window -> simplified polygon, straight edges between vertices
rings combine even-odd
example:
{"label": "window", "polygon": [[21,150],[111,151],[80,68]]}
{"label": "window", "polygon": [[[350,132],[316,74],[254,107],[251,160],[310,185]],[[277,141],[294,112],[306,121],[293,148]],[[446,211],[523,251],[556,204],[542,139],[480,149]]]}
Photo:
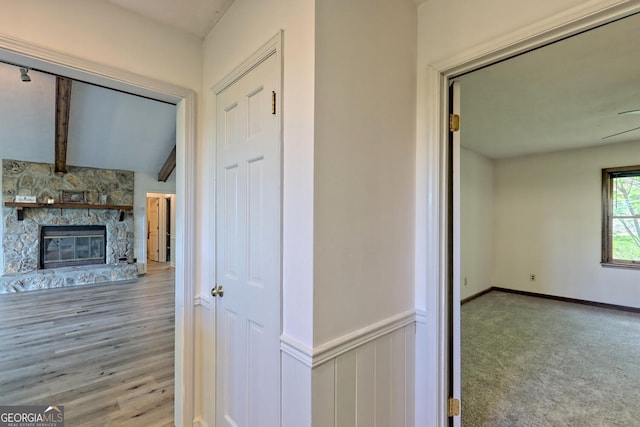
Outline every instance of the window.
{"label": "window", "polygon": [[640,268],[640,166],[632,166],[628,167],[602,169],[602,199],[603,210],[602,245],[602,261],[603,265]]}

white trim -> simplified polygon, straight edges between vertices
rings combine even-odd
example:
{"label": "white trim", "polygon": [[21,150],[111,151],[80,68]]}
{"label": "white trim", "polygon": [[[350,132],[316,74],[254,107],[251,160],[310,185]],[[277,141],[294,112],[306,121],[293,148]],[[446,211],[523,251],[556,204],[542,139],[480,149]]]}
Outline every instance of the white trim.
{"label": "white trim", "polygon": [[61,53],[48,48],[8,36],[0,34],[0,60],[50,72],[86,82],[100,85],[166,102],[176,104],[187,97],[191,90],[120,69],[97,63],[81,58]]}
{"label": "white trim", "polygon": [[313,350],[309,347],[293,338],[286,335],[281,335],[280,340],[280,344],[281,352],[288,355],[304,364],[306,366],[310,368],[313,366]]}
{"label": "white trim", "polygon": [[415,319],[417,324],[426,325],[427,321],[427,314],[425,310],[416,310]]}
{"label": "white trim", "polygon": [[431,65],[436,70],[448,77],[460,74],[533,49],[593,28],[639,11],[638,1],[620,0],[591,0],[561,13],[555,14],[543,20],[498,38],[479,45]]}
{"label": "white trim", "polygon": [[199,416],[200,417],[196,417],[193,421],[193,427],[208,427],[209,425],[205,419]]}
{"label": "white trim", "polygon": [[195,307],[199,306],[204,308],[208,310],[211,308],[211,299],[205,296],[198,296],[194,298],[193,303]]}
{"label": "white trim", "polygon": [[175,422],[177,426],[187,426],[193,424],[194,380],[194,311],[193,300],[195,245],[195,154],[196,140],[195,136],[196,96],[192,90],[184,88],[119,69],[61,53],[54,50],[0,34],[0,60],[27,66],[80,80],[105,86],[178,105],[178,121],[183,122],[183,132],[177,135],[179,149],[177,155],[177,181],[176,192],[180,198],[182,215],[178,214],[176,220],[179,238],[176,244],[177,261],[176,266],[176,334],[175,407]]}
{"label": "white trim", "polygon": [[214,85],[211,89],[216,96],[229,86],[240,79],[263,62],[272,55],[278,53],[281,49],[283,36],[283,32],[281,30],[255,52],[238,66],[224,78]]}
{"label": "white trim", "polygon": [[[427,326],[430,331],[427,337],[429,345],[434,337],[432,333],[436,322],[437,328],[437,356],[431,353],[427,359],[437,358],[438,385],[437,383],[438,425],[446,426],[447,420],[444,410],[446,401],[447,359],[448,337],[446,317],[447,274],[446,265],[447,243],[440,230],[446,230],[446,217],[447,171],[445,166],[447,133],[446,124],[448,112],[447,89],[448,79],[477,68],[547,44],[640,11],[639,1],[619,0],[591,0],[562,13],[556,14],[546,19],[460,53],[427,67],[425,81],[429,112],[418,120],[424,120],[425,139],[417,143],[426,145],[426,149],[433,155],[419,159],[419,168],[437,170],[438,180],[426,188],[427,193],[418,196],[426,200],[433,200],[435,195],[429,193],[435,191],[438,205],[428,209],[426,220],[427,235],[438,236],[438,254],[434,257],[427,247],[427,263],[438,271],[437,307],[436,318],[428,314],[432,308],[427,300]],[[429,396],[416,396],[416,404]],[[440,228],[434,228],[439,224]]]}
{"label": "white trim", "polygon": [[316,367],[337,357],[353,349],[406,326],[415,322],[415,311],[407,311],[407,312],[396,315],[347,334],[314,348],[313,353],[313,362],[312,367]]}
{"label": "white trim", "polygon": [[299,361],[309,368],[315,368],[345,353],[397,330],[405,327],[416,322],[417,315],[415,311],[408,311],[403,313],[396,315],[342,336],[312,349],[308,346],[286,335],[281,335],[281,351]]}

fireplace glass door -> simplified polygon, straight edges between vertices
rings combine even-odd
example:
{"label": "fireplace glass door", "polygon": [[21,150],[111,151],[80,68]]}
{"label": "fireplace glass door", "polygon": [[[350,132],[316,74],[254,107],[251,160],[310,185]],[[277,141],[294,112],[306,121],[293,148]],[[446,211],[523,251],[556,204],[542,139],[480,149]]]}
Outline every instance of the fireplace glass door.
{"label": "fireplace glass door", "polygon": [[104,226],[47,226],[42,228],[40,246],[41,244],[41,268],[52,268],[93,264],[105,264],[106,238],[106,230]]}

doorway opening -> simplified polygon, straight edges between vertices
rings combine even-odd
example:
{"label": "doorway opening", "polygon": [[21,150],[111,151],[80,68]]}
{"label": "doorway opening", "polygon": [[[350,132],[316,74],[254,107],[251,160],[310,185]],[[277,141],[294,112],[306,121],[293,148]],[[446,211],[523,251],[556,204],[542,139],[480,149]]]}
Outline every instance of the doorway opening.
{"label": "doorway opening", "polygon": [[175,202],[175,194],[169,193],[146,193],[146,214],[147,260],[175,265],[175,261],[171,249],[176,245]]}
{"label": "doorway opening", "polygon": [[[31,69],[58,75],[175,105],[176,109],[176,144],[177,148],[176,177],[176,193],[183,202],[178,204],[174,203],[175,243],[171,248],[172,260],[175,264],[176,287],[175,292],[175,373],[174,421],[176,425],[188,425],[193,421],[194,367],[189,361],[194,359],[194,329],[193,325],[194,309],[193,301],[195,277],[194,271],[195,231],[193,225],[195,221],[195,184],[195,93],[191,90],[90,61],[70,56],[47,48],[23,43],[0,35],[0,61],[14,64],[18,63]],[[136,206],[139,212],[144,210],[144,200],[139,200],[136,194]],[[145,227],[137,227],[138,232]],[[145,238],[136,234],[140,240]]]}
{"label": "doorway opening", "polygon": [[[498,60],[501,67],[510,61],[509,59],[496,57],[485,63],[471,65],[473,61],[466,64],[459,64],[460,68],[469,68],[463,72],[456,71],[449,74],[443,72],[444,81],[447,88],[452,81],[462,82],[462,99],[461,103],[462,115],[461,121],[463,125],[461,130],[462,136],[460,151],[462,159],[458,168],[449,167],[445,179],[449,183],[459,179],[460,184],[457,202],[455,196],[451,196],[450,200],[455,204],[452,213],[447,213],[447,221],[456,224],[461,231],[460,236],[449,245],[447,253],[451,254],[455,249],[462,252],[459,266],[453,272],[448,274],[448,281],[453,289],[451,294],[458,292],[462,300],[472,297],[494,287],[513,286],[515,290],[530,291],[537,293],[554,295],[561,294],[560,290],[552,287],[551,280],[541,284],[553,274],[559,277],[561,271],[569,271],[572,265],[576,264],[575,260],[565,264],[554,273],[553,269],[545,268],[545,264],[539,259],[538,252],[533,253],[532,246],[538,245],[537,241],[543,238],[553,241],[553,236],[548,235],[549,227],[540,227],[537,221],[527,222],[526,227],[538,231],[535,236],[528,235],[518,228],[514,222],[510,222],[510,233],[503,221],[494,235],[493,242],[481,236],[481,230],[488,229],[476,223],[470,224],[479,217],[489,218],[489,228],[499,222],[500,217],[504,218],[507,212],[512,212],[511,217],[520,219],[529,218],[556,218],[556,221],[563,221],[562,217],[552,216],[552,209],[546,210],[542,205],[539,210],[533,202],[523,211],[524,215],[518,216],[514,214],[514,202],[519,198],[532,200],[540,188],[533,187],[537,179],[530,174],[526,181],[527,185],[519,195],[513,186],[514,182],[519,181],[518,174],[526,174],[533,157],[537,156],[537,169],[546,173],[537,174],[549,176],[551,169],[542,166],[542,156],[550,156],[558,150],[536,151],[530,147],[512,145],[499,148],[489,147],[489,143],[472,146],[471,142],[465,147],[465,140],[478,142],[484,140],[480,133],[483,129],[475,126],[480,122],[496,124],[496,122],[485,118],[477,121],[471,116],[474,107],[473,103],[465,103],[465,94],[474,93],[481,100],[486,111],[496,111],[487,105],[487,98],[472,91],[464,91],[474,80],[473,74],[477,71],[487,72]],[[489,191],[503,191],[497,201],[484,200],[477,194],[470,194],[470,187],[465,188],[465,174],[474,169],[482,168],[483,178],[493,175],[492,181],[487,183]],[[536,261],[539,269],[527,270],[527,274],[523,274],[522,279],[518,279],[520,271],[516,271],[521,262],[516,258],[518,250],[503,244],[507,237],[523,248],[527,247],[527,254],[530,262]],[[589,150],[597,150],[596,147],[604,143],[610,143],[614,141],[603,141],[610,132],[602,128],[602,132],[592,135],[593,142],[584,141],[589,145],[569,147],[564,145],[562,149],[565,153],[569,150],[579,150],[580,157],[586,157]],[[460,309],[460,299],[450,301],[453,312],[458,311],[458,318],[453,321],[453,334],[448,341],[455,343],[455,335],[460,333],[461,316]],[[530,46],[528,50],[518,51],[514,48],[509,57],[520,59],[525,57],[532,52],[538,54],[546,49],[548,44],[536,46]],[[452,377],[461,372],[460,358],[463,348],[458,348],[451,363],[449,373]],[[587,35],[591,32],[583,32],[574,37],[575,27],[564,38],[552,40],[555,49],[566,40],[574,41],[583,35]],[[549,193],[547,201],[555,200],[561,203],[546,203],[545,205],[561,211],[563,197],[555,193]],[[599,174],[600,166],[596,166],[596,180],[598,185],[594,186],[596,204],[597,208],[594,216],[599,219]],[[485,253],[468,251],[473,246],[474,238],[484,241]],[[592,230],[583,234],[594,234],[596,242],[596,254],[599,249],[600,230],[598,221],[596,221],[597,226]],[[484,203],[502,211],[485,216]],[[553,90],[558,91],[566,98],[574,95],[571,89],[560,89],[556,86]],[[585,29],[595,31],[605,30],[609,25],[613,25],[608,17],[605,25],[592,30],[594,24]],[[470,178],[475,190],[484,181],[477,176]],[[521,75],[517,75],[512,71],[508,73],[518,79],[520,85],[528,80]],[[536,123],[536,116],[531,113],[527,113],[527,124]],[[573,144],[577,141],[580,132],[587,126],[583,124],[581,129],[573,132]],[[554,129],[552,124],[545,122],[544,132],[549,133]],[[494,263],[493,273],[479,268]],[[546,142],[538,136],[536,148],[539,149]],[[482,256],[492,252],[495,259],[487,261]],[[551,106],[557,107],[556,103],[547,99],[547,110],[551,109]],[[484,159],[478,159],[478,152],[464,154],[470,150],[479,150]],[[498,150],[508,151],[510,152],[502,157],[495,154]],[[640,108],[636,106],[629,107],[619,106],[620,111]],[[547,252],[553,252],[552,248],[559,248],[555,243],[547,246]],[[462,397],[464,418],[464,380],[463,388],[458,396]],[[483,154],[481,150],[489,150],[494,149],[494,154],[489,155]],[[594,266],[588,267],[602,271],[597,259]],[[586,241],[582,238],[582,246],[588,245],[593,246],[591,240]],[[495,167],[491,173],[486,172],[487,167],[493,163]],[[600,61],[611,69],[614,65],[609,61]],[[553,145],[561,144],[561,139],[556,135]],[[618,114],[616,105],[615,109],[609,112],[612,117]],[[537,79],[544,79],[543,73],[535,73]],[[567,184],[568,180],[556,181],[558,185]],[[509,201],[504,199],[507,190],[511,195]],[[473,210],[473,219],[464,214]],[[559,230],[566,235],[569,229],[565,227]],[[483,283],[478,285],[479,275],[483,276]],[[563,125],[566,126],[577,120],[565,121]],[[586,78],[587,72],[577,74],[582,78]],[[613,92],[613,88],[609,86],[607,97]],[[516,101],[511,101],[510,105],[515,109]],[[510,263],[505,263],[506,256],[513,261]],[[509,85],[502,79],[502,88]],[[575,289],[567,288],[566,292],[575,292]],[[453,420],[454,425],[459,425],[460,420]],[[567,254],[568,250],[561,250],[560,254]],[[539,95],[542,89],[538,88],[535,95]],[[630,14],[627,14],[618,18],[628,18]],[[486,245],[493,246],[493,250],[487,249]],[[524,150],[519,154],[513,154],[518,150]],[[593,42],[588,47],[593,51]],[[577,76],[569,71],[568,76]],[[513,122],[507,119],[508,127]],[[607,124],[601,123],[600,127],[604,128]],[[513,138],[521,141],[527,138]],[[525,128],[529,131],[536,132],[528,127]],[[499,262],[502,268],[495,267]],[[565,177],[569,170],[565,168]],[[558,57],[567,58],[566,54]],[[489,199],[486,192],[484,199]],[[488,87],[485,80],[484,88]],[[519,99],[517,94],[513,99]],[[495,141],[497,137],[489,138]],[[523,68],[529,69],[532,67],[528,66]],[[620,139],[619,143],[626,143]],[[505,184],[509,180],[509,187]],[[465,227],[465,220],[469,222]],[[466,88],[465,83],[470,83]],[[479,133],[474,134],[474,129]],[[491,56],[487,55],[484,60]],[[616,22],[625,21],[622,19]],[[451,155],[450,151],[446,156]],[[499,248],[503,248],[502,253]]]}

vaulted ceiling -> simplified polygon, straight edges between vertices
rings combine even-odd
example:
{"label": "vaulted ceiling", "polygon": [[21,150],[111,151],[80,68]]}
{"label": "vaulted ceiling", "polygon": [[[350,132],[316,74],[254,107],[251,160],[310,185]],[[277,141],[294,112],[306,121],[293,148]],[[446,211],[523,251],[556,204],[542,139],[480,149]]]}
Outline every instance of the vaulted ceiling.
{"label": "vaulted ceiling", "polygon": [[[74,81],[72,85],[68,134],[67,163],[71,165],[136,171],[156,176],[175,145],[176,119],[176,109],[175,105],[148,99],[80,82]],[[21,82],[19,67],[0,62],[0,116],[3,124],[0,133],[0,158],[49,163],[54,163],[55,119],[55,76],[33,70],[29,70],[30,82]]]}

